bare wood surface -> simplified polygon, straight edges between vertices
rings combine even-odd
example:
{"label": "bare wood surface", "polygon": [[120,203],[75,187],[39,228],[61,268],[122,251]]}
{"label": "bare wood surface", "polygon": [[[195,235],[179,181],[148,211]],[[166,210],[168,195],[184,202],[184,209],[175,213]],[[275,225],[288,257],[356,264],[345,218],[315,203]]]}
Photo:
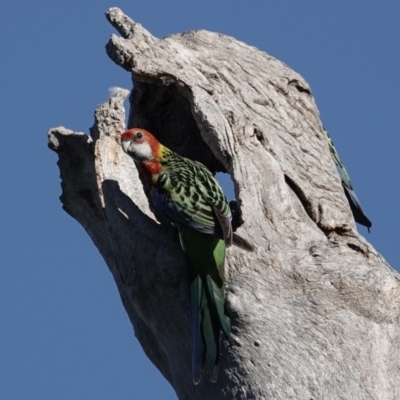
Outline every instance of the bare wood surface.
{"label": "bare wood surface", "polygon": [[399,276],[357,231],[324,137],[318,111],[309,87],[302,77],[274,58],[233,38],[205,31],[189,32],[158,39],[117,9],[111,8],[106,16],[121,36],[112,36],[106,47],[109,57],[133,75],[135,85],[130,97],[129,127],[140,126],[153,132],[161,142],[180,154],[202,162],[213,171],[228,172],[233,180],[240,214],[238,232],[257,247],[253,254],[231,247],[228,252],[226,297],[233,327],[234,347],[224,346],[220,377],[215,385],[204,380],[196,387],[191,381],[188,291],[184,258],[174,227],[157,222],[133,163],[120,147],[119,136],[126,128],[123,101],[130,92],[118,89],[109,100],[98,107],[90,136],[60,127],[49,131],[49,147],[59,155],[63,208],[85,228],[112,272],[136,335],[148,356],[174,388],[181,399],[400,399]]}

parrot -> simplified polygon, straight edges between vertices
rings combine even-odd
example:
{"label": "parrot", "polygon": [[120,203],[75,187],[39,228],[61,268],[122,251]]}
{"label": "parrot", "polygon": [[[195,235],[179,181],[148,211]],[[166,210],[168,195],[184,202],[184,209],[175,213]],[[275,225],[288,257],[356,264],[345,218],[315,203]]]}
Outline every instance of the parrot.
{"label": "parrot", "polygon": [[254,251],[254,246],[233,232],[231,210],[221,187],[210,171],[202,164],[179,155],[160,143],[151,132],[140,128],[132,128],[121,134],[121,144],[124,152],[133,159],[149,191],[149,196],[156,210],[168,221],[177,228],[182,249],[186,252],[188,265],[191,331],[192,369],[193,383],[197,385],[201,380],[202,374],[205,369],[211,382],[217,381],[221,356],[221,333],[232,346],[231,323],[225,311],[224,286],[225,276],[224,269],[226,249],[233,244],[247,251]]}
{"label": "parrot", "polygon": [[330,136],[325,128],[322,128],[327,138],[330,152],[341,180],[344,191],[347,198],[355,220],[358,223],[367,227],[369,233],[372,226],[371,221],[367,218],[355,193],[349,176],[336,150],[332,140]]}

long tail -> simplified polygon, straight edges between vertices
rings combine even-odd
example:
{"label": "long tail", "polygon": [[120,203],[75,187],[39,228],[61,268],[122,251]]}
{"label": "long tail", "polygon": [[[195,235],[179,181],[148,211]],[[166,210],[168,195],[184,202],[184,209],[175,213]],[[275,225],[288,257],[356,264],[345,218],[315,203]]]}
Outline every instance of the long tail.
{"label": "long tail", "polygon": [[220,290],[210,276],[204,279],[197,275],[190,285],[192,337],[192,375],[194,384],[198,384],[201,379],[202,370],[207,367],[209,378],[212,382],[216,382],[218,377],[221,352],[220,348],[221,344],[221,330],[231,343],[230,330],[230,320],[225,316],[224,311],[223,291]]}
{"label": "long tail", "polygon": [[350,178],[338,154],[331,138],[327,131],[324,128],[324,132],[326,135],[328,140],[330,152],[333,159],[339,175],[341,179],[345,194],[347,198],[355,220],[358,223],[367,227],[369,232],[372,225],[371,221],[367,218],[354,191]]}
{"label": "long tail", "polygon": [[354,218],[356,222],[367,227],[369,232],[372,225],[371,221],[366,217],[355,193],[352,189],[349,188],[343,183],[345,194],[349,202]]}
{"label": "long tail", "polygon": [[221,331],[230,343],[232,343],[230,332],[230,320],[225,314],[224,287],[224,274],[225,244],[223,240],[213,236],[186,229],[180,229],[180,236],[182,245],[188,256],[190,288],[190,304],[192,348],[192,375],[194,384],[198,384],[201,379],[202,372],[206,366],[210,381],[215,382],[218,377],[221,353]]}

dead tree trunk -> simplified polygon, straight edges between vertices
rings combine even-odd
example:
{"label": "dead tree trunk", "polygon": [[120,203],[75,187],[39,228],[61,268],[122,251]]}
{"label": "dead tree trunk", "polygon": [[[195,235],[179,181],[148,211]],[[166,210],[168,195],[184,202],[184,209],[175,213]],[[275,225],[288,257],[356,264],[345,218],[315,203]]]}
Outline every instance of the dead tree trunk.
{"label": "dead tree trunk", "polygon": [[203,380],[197,387],[191,381],[188,295],[185,261],[174,227],[156,222],[134,165],[120,147],[119,136],[125,128],[123,102],[129,91],[121,90],[97,108],[90,136],[59,128],[50,129],[48,146],[59,155],[63,208],[85,228],[110,268],[136,335],[148,356],[174,388],[180,399],[400,399],[400,380],[399,277],[357,231],[324,137],[318,111],[309,87],[302,77],[273,57],[230,37],[205,31],[189,32],[158,39],[113,7],[106,16],[122,37],[112,36],[106,48],[111,59],[132,74],[135,85],[130,97],[129,127],[139,126],[154,132],[161,142],[184,156],[201,161],[212,170],[228,172],[233,180],[240,215],[238,233],[256,245],[255,253],[247,253],[233,247],[228,250],[226,296],[233,327],[234,347],[224,346],[221,373],[216,385]]}

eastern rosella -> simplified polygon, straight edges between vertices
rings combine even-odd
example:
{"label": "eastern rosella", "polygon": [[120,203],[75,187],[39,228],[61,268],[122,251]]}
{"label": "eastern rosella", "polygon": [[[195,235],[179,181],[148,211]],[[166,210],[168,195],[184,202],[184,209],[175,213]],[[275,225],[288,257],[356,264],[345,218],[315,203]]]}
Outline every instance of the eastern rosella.
{"label": "eastern rosella", "polygon": [[251,252],[254,248],[243,239],[233,233],[231,221],[231,210],[222,189],[210,171],[201,163],[187,159],[175,153],[163,145],[149,132],[143,129],[135,128],[124,132],[121,137],[122,148],[135,162],[150,190],[150,196],[156,210],[178,228],[181,245],[187,255],[189,270],[192,352],[192,377],[195,384],[200,383],[202,370],[206,367],[211,381],[216,382],[219,373],[221,330],[228,341],[232,344],[230,319],[225,313],[224,286],[224,265],[226,248],[233,244]]}
{"label": "eastern rosella", "polygon": [[362,225],[366,226],[369,232],[372,225],[371,221],[367,218],[363,211],[361,206],[355,193],[349,176],[343,164],[340,159],[338,154],[335,148],[332,139],[328,133],[324,128],[324,132],[326,135],[328,140],[330,152],[332,157],[334,161],[338,172],[341,179],[345,194],[349,202],[355,221]]}

